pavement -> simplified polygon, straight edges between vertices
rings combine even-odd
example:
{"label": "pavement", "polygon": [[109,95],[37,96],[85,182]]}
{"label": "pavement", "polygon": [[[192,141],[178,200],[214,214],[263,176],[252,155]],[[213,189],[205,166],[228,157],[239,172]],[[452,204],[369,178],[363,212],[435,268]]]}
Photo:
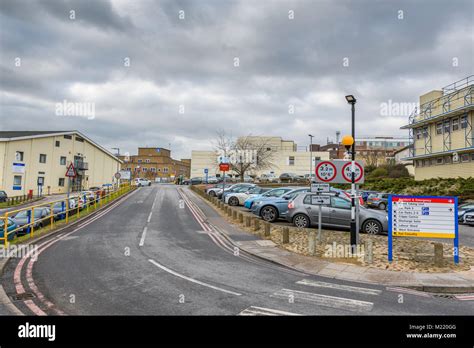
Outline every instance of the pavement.
{"label": "pavement", "polygon": [[[136,190],[125,198],[92,217],[36,242],[41,252],[36,259],[28,257],[10,259],[5,266],[0,281],[8,300],[16,295],[22,297],[10,302],[20,313],[31,315],[452,315],[473,314],[474,302],[467,298],[445,297],[405,288],[338,279],[334,277],[318,275],[288,267],[271,260],[272,254],[279,248],[269,246],[266,252],[251,250],[253,245],[264,247],[267,242],[230,224],[213,208],[187,188],[168,184],[155,184]],[[8,311],[2,314],[19,314]]]}

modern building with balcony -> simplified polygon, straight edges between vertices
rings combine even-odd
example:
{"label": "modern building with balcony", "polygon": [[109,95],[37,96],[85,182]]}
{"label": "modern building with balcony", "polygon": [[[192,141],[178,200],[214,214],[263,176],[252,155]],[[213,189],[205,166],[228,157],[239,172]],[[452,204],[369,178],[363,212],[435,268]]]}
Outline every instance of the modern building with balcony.
{"label": "modern building with balcony", "polygon": [[413,160],[415,171],[415,179],[420,180],[441,177],[439,178],[474,177],[474,136],[473,132],[474,110],[474,74],[455,82],[439,90],[435,90],[420,96],[420,106],[416,108],[409,118],[409,123],[400,129],[409,129],[409,138],[413,145],[410,149],[410,155],[405,160]]}
{"label": "modern building with balcony", "polygon": [[68,188],[68,179],[65,175],[68,167],[72,163],[76,170],[77,176],[71,179],[71,191],[76,191],[113,182],[114,174],[119,170],[121,161],[110,152],[78,131],[0,131],[0,190],[5,190],[9,196],[27,195],[31,189],[36,196],[39,191],[43,194],[66,193]]}

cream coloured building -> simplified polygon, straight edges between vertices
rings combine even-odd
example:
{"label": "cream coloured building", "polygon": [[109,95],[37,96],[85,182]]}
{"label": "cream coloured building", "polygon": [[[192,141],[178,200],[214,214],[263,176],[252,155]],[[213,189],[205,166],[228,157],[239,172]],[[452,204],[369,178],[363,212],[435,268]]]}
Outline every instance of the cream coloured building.
{"label": "cream coloured building", "polygon": [[408,124],[401,129],[409,129],[413,147],[407,160],[413,160],[415,169],[415,179],[420,180],[439,177],[443,178],[474,177],[474,135],[473,131],[474,113],[474,74],[439,90],[435,90],[420,96],[420,105],[410,117]]}
{"label": "cream coloured building", "polygon": [[71,181],[71,190],[78,190],[113,182],[114,175],[118,170],[122,161],[117,158],[109,151],[77,131],[0,131],[0,190],[6,191],[9,196],[14,196],[27,194],[31,189],[36,195],[40,185],[43,194],[63,193],[67,191],[68,179],[65,175],[70,162],[74,164],[77,174],[76,178]]}
{"label": "cream coloured building", "polygon": [[[273,167],[257,171],[250,171],[245,175],[259,175],[272,172],[277,176],[283,173],[294,173],[298,175],[305,175],[310,173],[310,163],[311,153],[308,151],[297,151],[297,145],[291,140],[284,140],[280,137],[268,136],[260,137],[256,136],[246,137],[251,141],[258,143],[264,142],[268,147],[267,150],[273,152],[271,163]],[[210,177],[221,174],[218,167],[218,159],[219,155],[217,151],[203,151],[193,150],[191,162],[191,177],[205,177],[204,170],[208,169]],[[314,172],[314,160],[329,160],[329,151],[320,151],[316,152],[312,151],[313,161],[312,167]],[[229,174],[233,175],[236,173],[230,172]]]}

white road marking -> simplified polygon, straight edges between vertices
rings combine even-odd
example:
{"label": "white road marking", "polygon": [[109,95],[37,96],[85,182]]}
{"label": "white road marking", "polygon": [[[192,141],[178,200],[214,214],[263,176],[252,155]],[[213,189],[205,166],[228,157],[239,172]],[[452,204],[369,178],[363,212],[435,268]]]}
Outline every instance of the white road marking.
{"label": "white road marking", "polygon": [[459,300],[466,301],[474,301],[474,294],[464,294],[462,295],[455,295],[455,298]]}
{"label": "white road marking", "polygon": [[267,308],[261,307],[251,306],[239,313],[238,315],[243,316],[300,316],[301,314],[294,313],[283,311]]}
{"label": "white road marking", "polygon": [[148,217],[147,222],[148,224],[150,222],[153,212],[154,211],[151,211]]}
{"label": "white road marking", "polygon": [[393,287],[386,287],[387,292],[388,291],[400,293],[405,293],[418,296],[425,297],[433,297],[431,294],[416,290],[407,288]]}
{"label": "white road marking", "polygon": [[242,294],[228,290],[211,285],[195,279],[186,276],[178,273],[160,264],[154,260],[153,259],[149,259],[149,263],[150,262],[161,269],[169,273],[181,278],[200,285],[219,291],[231,294],[238,296],[242,296],[240,295]]}
{"label": "white road marking", "polygon": [[306,279],[296,282],[298,284],[316,287],[333,289],[336,290],[341,290],[360,293],[370,295],[379,295],[383,292],[381,290],[366,288],[350,286],[337,284],[318,281],[314,281]]}
{"label": "white road marking", "polygon": [[270,296],[287,300],[292,296],[295,302],[298,300],[312,302],[322,306],[346,310],[353,311],[371,311],[373,307],[373,303],[371,302],[357,300],[339,297],[318,294],[294,290],[286,289],[282,289]]}
{"label": "white road marking", "polygon": [[140,247],[144,245],[146,235],[147,229],[147,227],[145,227],[142,233],[142,234],[139,244]]}

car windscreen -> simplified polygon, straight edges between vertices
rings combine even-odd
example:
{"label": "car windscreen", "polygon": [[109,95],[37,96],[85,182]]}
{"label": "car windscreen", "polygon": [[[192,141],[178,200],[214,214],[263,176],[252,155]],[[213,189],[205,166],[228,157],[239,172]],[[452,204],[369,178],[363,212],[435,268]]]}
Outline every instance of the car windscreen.
{"label": "car windscreen", "polygon": [[279,197],[290,191],[291,191],[291,189],[287,189],[281,188],[283,189],[276,189],[268,192],[263,195],[263,196],[268,197]]}

